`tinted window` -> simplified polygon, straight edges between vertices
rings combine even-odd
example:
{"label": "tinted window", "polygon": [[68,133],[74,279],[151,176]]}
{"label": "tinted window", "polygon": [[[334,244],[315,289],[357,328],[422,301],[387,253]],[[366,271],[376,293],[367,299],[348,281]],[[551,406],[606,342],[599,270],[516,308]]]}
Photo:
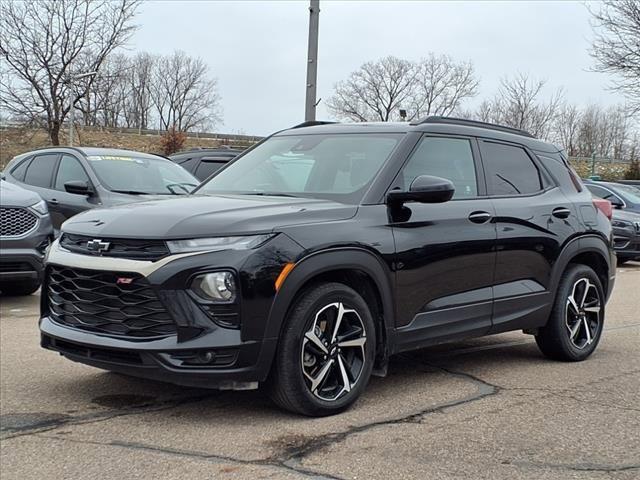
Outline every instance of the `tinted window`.
{"label": "tinted window", "polygon": [[622,196],[629,201],[633,203],[640,203],[640,193],[636,187],[620,184],[622,185],[616,185],[615,187]]}
{"label": "tinted window", "polygon": [[471,145],[467,139],[435,137],[425,137],[403,169],[402,173],[405,190],[408,190],[411,183],[417,176],[424,175],[436,176],[450,180],[455,186],[454,198],[474,197],[478,195],[476,175]]}
{"label": "tinted window", "polygon": [[339,134],[283,135],[271,137],[226,167],[198,189],[197,193],[209,194],[228,193],[254,195],[281,194],[332,199],[349,203],[359,203],[368,186],[400,140],[402,135],[368,133],[364,134]]}
{"label": "tinted window", "polygon": [[196,177],[201,180],[205,179],[225,165],[226,162],[201,161],[196,171]]}
{"label": "tinted window", "polygon": [[589,184],[588,183],[587,187],[592,194],[597,197],[611,201],[619,203],[623,203],[621,199],[616,195],[612,192],[604,188]]}
{"label": "tinted window", "polygon": [[536,166],[523,148],[502,144],[487,142],[482,142],[483,149],[482,153],[487,179],[487,188],[489,195],[512,195],[531,194],[542,190],[540,174]]}
{"label": "tinted window", "polygon": [[197,158],[189,158],[185,157],[185,158],[176,159],[172,160],[188,171],[192,173],[197,163]]}
{"label": "tinted window", "polygon": [[47,154],[34,157],[27,169],[24,182],[30,185],[46,188],[50,188],[53,172],[58,154]]}
{"label": "tinted window", "polygon": [[26,171],[29,164],[31,160],[31,158],[24,160],[11,170],[11,175],[16,179],[20,181],[24,181]]}
{"label": "tinted window", "polygon": [[90,184],[90,181],[84,169],[76,158],[69,155],[63,155],[58,170],[54,188],[57,190],[65,191],[64,184],[70,181],[84,181]]}

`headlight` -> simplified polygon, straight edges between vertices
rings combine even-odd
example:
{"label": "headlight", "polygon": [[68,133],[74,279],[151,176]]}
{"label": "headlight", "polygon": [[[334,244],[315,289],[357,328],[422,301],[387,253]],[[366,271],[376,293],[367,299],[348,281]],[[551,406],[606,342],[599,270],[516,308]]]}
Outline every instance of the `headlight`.
{"label": "headlight", "polygon": [[612,226],[616,227],[625,228],[630,228],[632,227],[632,223],[628,221],[620,220],[613,220],[612,222]]}
{"label": "headlight", "polygon": [[235,279],[232,273],[227,271],[220,271],[199,275],[193,279],[191,286],[192,290],[199,296],[204,299],[212,301],[229,303],[234,301],[236,296],[236,284]]}
{"label": "headlight", "polygon": [[48,214],[48,208],[46,202],[42,200],[40,200],[40,201],[30,207],[32,209],[41,215],[45,215]]}
{"label": "headlight", "polygon": [[264,234],[260,235],[224,237],[202,238],[182,240],[168,241],[167,243],[169,250],[173,253],[181,253],[203,251],[238,250],[245,250],[254,248],[264,243],[275,235],[272,234]]}

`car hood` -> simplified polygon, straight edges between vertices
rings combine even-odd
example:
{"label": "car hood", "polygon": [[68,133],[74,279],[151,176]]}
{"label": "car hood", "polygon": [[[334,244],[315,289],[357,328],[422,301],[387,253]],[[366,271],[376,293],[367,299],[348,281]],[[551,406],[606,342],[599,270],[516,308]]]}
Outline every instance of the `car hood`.
{"label": "car hood", "polygon": [[41,197],[36,193],[9,182],[2,180],[0,182],[0,205],[5,206],[25,207],[33,205],[41,201]]}
{"label": "car hood", "polygon": [[64,223],[62,227],[63,232],[83,235],[128,238],[182,238],[245,234],[252,233],[270,232],[286,226],[348,219],[355,215],[358,207],[325,200],[269,196],[231,195],[221,195],[211,196],[195,195],[171,199],[128,204],[102,209],[92,209],[73,217]]}

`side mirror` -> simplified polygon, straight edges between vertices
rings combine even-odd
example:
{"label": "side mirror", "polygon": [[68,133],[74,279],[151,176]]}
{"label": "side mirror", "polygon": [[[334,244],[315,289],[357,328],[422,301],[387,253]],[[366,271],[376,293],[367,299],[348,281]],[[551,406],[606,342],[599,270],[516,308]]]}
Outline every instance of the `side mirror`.
{"label": "side mirror", "polygon": [[387,193],[387,204],[392,205],[400,205],[406,202],[433,203],[441,203],[449,201],[454,196],[455,188],[451,181],[440,177],[422,175],[415,178],[412,182],[408,191],[393,190]]}
{"label": "side mirror", "polygon": [[65,191],[72,194],[85,195],[90,196],[93,194],[93,190],[91,186],[85,181],[69,181],[64,184]]}
{"label": "side mirror", "polygon": [[606,200],[609,200],[612,205],[615,209],[622,209],[624,206],[624,204],[618,197],[612,196]]}

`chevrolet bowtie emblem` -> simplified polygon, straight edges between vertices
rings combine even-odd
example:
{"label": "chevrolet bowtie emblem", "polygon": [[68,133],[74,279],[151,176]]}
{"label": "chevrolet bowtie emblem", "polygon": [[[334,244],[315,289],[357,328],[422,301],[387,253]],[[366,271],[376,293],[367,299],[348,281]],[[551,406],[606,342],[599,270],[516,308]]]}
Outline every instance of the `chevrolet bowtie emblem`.
{"label": "chevrolet bowtie emblem", "polygon": [[106,242],[101,240],[102,239],[94,239],[92,240],[87,242],[87,246],[88,250],[95,252],[105,252],[109,250],[110,246],[110,242]]}

